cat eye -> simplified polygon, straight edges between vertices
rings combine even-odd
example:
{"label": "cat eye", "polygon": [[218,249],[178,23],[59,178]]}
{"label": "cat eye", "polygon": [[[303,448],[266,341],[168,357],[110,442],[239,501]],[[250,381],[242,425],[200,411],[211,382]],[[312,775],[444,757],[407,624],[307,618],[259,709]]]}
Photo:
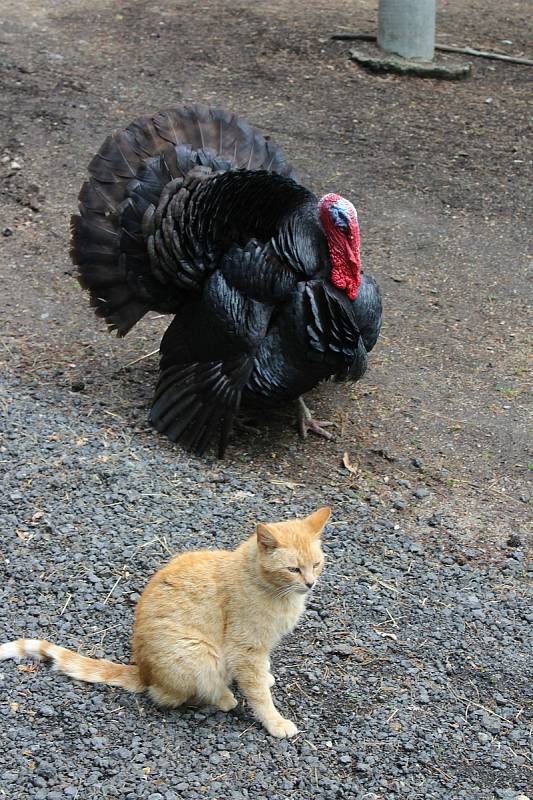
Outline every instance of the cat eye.
{"label": "cat eye", "polygon": [[287,570],[292,573],[298,573],[300,572],[300,568],[298,567],[287,567]]}
{"label": "cat eye", "polygon": [[313,569],[315,569],[319,567],[320,566],[320,562],[316,562],[318,563],[313,564]]}

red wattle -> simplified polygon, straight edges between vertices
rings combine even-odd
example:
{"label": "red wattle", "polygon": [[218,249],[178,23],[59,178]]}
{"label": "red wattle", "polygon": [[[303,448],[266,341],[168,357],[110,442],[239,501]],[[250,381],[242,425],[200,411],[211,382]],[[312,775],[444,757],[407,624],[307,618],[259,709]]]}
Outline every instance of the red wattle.
{"label": "red wattle", "polygon": [[[345,249],[341,250],[337,248],[334,245],[330,247],[330,259],[332,266],[330,278],[334,286],[344,291],[350,300],[356,300],[361,282],[360,265],[356,263],[358,261],[352,251],[352,258],[347,262]],[[348,265],[357,267],[353,270],[347,269]]]}
{"label": "red wattle", "polygon": [[322,199],[320,210],[320,217],[326,236],[332,269],[331,270],[330,279],[333,285],[344,292],[350,300],[355,300],[358,295],[361,279],[360,239],[358,222],[354,212],[354,216],[351,220],[347,231],[341,229],[334,224],[328,210],[330,205],[343,199],[336,195],[331,194]]}

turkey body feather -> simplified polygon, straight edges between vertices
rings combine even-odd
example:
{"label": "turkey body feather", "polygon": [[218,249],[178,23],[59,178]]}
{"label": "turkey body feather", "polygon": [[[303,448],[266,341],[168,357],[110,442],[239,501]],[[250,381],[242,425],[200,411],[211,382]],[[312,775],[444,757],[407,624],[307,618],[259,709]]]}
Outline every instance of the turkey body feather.
{"label": "turkey body feather", "polygon": [[160,376],[150,416],[155,428],[201,454],[217,435],[220,455],[224,452],[235,415],[242,403],[266,408],[290,402],[328,377],[358,379],[366,368],[367,353],[376,341],[381,321],[381,301],[376,283],[364,275],[358,300],[352,301],[331,283],[328,244],[318,213],[318,199],[297,181],[279,149],[241,119],[222,110],[193,106],[166,111],[134,121],[128,128],[108,137],[89,165],[89,177],[79,195],[79,215],[72,216],[72,259],[78,267],[78,281],[89,293],[96,313],[123,337],[147,311],[154,310],[175,315],[161,342]]}

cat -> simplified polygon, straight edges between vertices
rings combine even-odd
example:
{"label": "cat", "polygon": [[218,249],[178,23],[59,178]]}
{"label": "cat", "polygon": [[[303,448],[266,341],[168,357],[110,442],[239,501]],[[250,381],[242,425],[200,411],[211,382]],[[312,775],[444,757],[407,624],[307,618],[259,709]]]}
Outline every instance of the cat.
{"label": "cat", "polygon": [[270,671],[269,652],[297,623],[304,609],[306,598],[323,569],[324,561],[320,536],[332,512],[324,506],[306,518],[256,525],[256,532],[234,550],[205,550],[177,555],[151,578],[137,603],[132,640],[132,661],[128,666],[89,658],[42,640],[22,639],[0,645],[0,660],[29,656],[53,660],[56,669],[76,679],[121,687],[132,692],[146,692],[156,704],[165,707],[175,707],[185,703],[212,705],[227,712],[238,704],[229,686],[235,680],[256,716],[272,736],[283,738],[297,734],[296,724],[281,715],[274,705],[270,690],[275,681]]}

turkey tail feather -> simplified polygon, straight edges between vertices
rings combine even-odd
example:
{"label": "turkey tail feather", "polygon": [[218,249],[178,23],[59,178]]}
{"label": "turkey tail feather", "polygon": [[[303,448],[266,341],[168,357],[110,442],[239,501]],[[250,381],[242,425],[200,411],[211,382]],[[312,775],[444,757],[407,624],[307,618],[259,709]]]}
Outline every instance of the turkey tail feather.
{"label": "turkey tail feather", "polygon": [[[88,289],[97,315],[105,318],[110,328],[123,337],[149,309],[172,313],[179,304],[175,287],[164,285],[151,269],[149,256],[142,231],[142,215],[150,203],[156,205],[167,181],[182,177],[197,164],[206,164],[217,171],[245,167],[251,170],[268,170],[291,178],[295,176],[280,150],[242,119],[226,111],[200,105],[163,110],[153,116],[140,117],[123,130],[108,136],[89,164],[89,180],[83,184],[79,197],[79,214],[72,217],[71,259],[78,267],[78,279],[83,288]],[[135,213],[131,207],[131,192],[140,182],[144,187],[144,205]]]}
{"label": "turkey tail feather", "polygon": [[21,639],[0,645],[0,661],[12,658],[33,657],[39,660],[43,659],[52,660],[54,669],[67,675],[72,678],[92,683],[101,683],[113,686],[121,687],[131,692],[139,693],[144,691],[146,687],[141,680],[138,667],[134,665],[121,665],[102,659],[93,659],[82,656],[72,651],[43,640],[25,639]]}

